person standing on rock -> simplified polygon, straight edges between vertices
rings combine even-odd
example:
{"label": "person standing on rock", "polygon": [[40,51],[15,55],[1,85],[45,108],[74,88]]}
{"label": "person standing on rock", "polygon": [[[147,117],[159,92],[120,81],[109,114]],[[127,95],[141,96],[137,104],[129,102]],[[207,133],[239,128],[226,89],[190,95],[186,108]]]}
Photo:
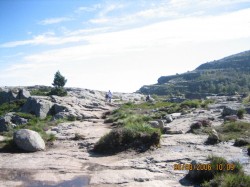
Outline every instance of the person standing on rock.
{"label": "person standing on rock", "polygon": [[109,90],[106,94],[105,99],[106,97],[106,102],[107,102],[111,103],[112,95],[111,91]]}

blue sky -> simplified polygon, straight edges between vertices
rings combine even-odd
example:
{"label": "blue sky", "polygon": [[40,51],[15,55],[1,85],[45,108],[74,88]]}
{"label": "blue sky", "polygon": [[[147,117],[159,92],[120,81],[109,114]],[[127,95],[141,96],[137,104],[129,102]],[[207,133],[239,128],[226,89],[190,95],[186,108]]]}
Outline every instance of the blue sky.
{"label": "blue sky", "polygon": [[0,0],[0,86],[51,85],[55,73],[58,69],[68,80],[66,87],[78,87],[101,90],[108,90],[126,92],[133,92],[137,90],[143,85],[156,83],[160,76],[186,72],[194,69],[202,63],[218,59],[236,53],[250,49],[250,0],[159,0],[155,1],[151,0],[115,0],[92,1],[80,0]]}

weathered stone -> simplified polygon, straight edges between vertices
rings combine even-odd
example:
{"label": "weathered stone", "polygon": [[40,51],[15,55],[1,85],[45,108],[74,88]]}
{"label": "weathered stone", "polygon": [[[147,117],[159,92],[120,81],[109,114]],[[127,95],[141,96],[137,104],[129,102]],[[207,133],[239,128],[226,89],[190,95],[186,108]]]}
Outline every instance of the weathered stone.
{"label": "weathered stone", "polygon": [[164,117],[167,123],[171,123],[173,120],[172,116],[171,115],[167,115]]}
{"label": "weathered stone", "polygon": [[19,90],[19,91],[17,95],[17,99],[27,99],[31,96],[29,91],[25,90],[26,89],[23,89]]}
{"label": "weathered stone", "polygon": [[214,129],[212,129],[211,133],[210,133],[206,142],[206,144],[211,144],[212,145],[220,142],[220,139],[216,130]]}
{"label": "weathered stone", "polygon": [[235,115],[237,115],[238,110],[239,109],[232,106],[225,106],[222,113],[222,116]]}
{"label": "weathered stone", "polygon": [[42,99],[38,98],[30,97],[27,101],[22,108],[22,112],[29,113],[33,114],[42,119],[46,118],[46,117],[49,113],[52,106],[52,103],[49,101]]}
{"label": "weathered stone", "polygon": [[11,90],[5,89],[1,91],[0,94],[0,105],[4,103],[9,102],[16,100],[17,94],[16,94]]}
{"label": "weathered stone", "polygon": [[239,147],[244,146],[250,144],[250,140],[242,138],[239,138],[235,140],[234,145],[235,146]]}
{"label": "weathered stone", "polygon": [[27,124],[28,122],[28,120],[17,115],[13,115],[11,119],[11,120],[14,124],[19,125]]}
{"label": "weathered stone", "polygon": [[164,126],[163,125],[158,122],[160,121],[149,121],[149,124],[154,128],[164,129],[163,128]]}
{"label": "weathered stone", "polygon": [[62,112],[68,112],[69,111],[67,107],[63,105],[58,104],[54,104],[52,108],[53,113],[56,114]]}
{"label": "weathered stone", "polygon": [[238,120],[238,116],[236,115],[228,115],[230,116],[225,116],[224,119],[224,121],[227,121],[234,122]]}
{"label": "weathered stone", "polygon": [[17,131],[16,131],[13,136],[13,139],[17,146],[21,149],[25,151],[32,152],[38,151],[45,150],[45,143],[44,141],[38,133],[34,131],[26,129],[22,129]]}
{"label": "weathered stone", "polygon": [[199,121],[192,123],[190,127],[190,129],[200,129],[202,127],[202,123]]}
{"label": "weathered stone", "polygon": [[8,114],[4,115],[6,116],[0,117],[0,132],[7,131],[8,131],[12,122],[11,121],[12,115],[14,114],[10,113]]}

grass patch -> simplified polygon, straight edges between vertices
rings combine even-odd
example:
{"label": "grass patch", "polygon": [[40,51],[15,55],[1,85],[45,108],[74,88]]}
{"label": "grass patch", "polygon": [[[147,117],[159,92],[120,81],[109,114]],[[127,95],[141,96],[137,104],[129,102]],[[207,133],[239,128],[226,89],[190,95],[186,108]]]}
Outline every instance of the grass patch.
{"label": "grass patch", "polygon": [[220,134],[222,142],[223,141],[227,141],[232,139],[243,138],[250,137],[250,123],[238,121],[234,122],[230,122],[222,124],[222,125],[215,128],[218,133]]}
{"label": "grass patch", "polygon": [[161,133],[159,129],[157,129],[153,128],[146,124],[133,124],[135,125],[131,125],[120,128],[114,129],[109,133],[104,136],[95,144],[94,149],[95,152],[106,153],[114,153],[122,151],[131,148],[140,151],[144,151],[148,149],[152,146],[157,146],[159,145]]}
{"label": "grass patch", "polygon": [[20,111],[20,108],[25,104],[26,100],[23,99],[21,100],[12,101],[8,103],[4,103],[1,105],[0,106],[0,116],[2,116],[10,112],[16,112]]}
{"label": "grass patch", "polygon": [[30,92],[30,94],[34,96],[48,96],[49,92],[51,92],[51,88],[49,87],[45,88],[35,89],[32,89]]}
{"label": "grass patch", "polygon": [[[209,162],[208,165],[210,166],[205,168],[210,168],[205,170],[196,169],[194,170],[190,170],[189,174],[186,176],[195,183],[200,184],[205,187],[212,186],[220,186],[226,184],[233,184],[238,180],[239,180],[238,176],[243,176],[244,180],[243,181],[249,181],[248,177],[245,178],[246,175],[244,174],[242,165],[238,162],[234,162],[230,163],[225,159],[221,157],[212,156],[208,157]],[[236,181],[232,181],[235,180],[237,180]],[[240,181],[238,181],[238,182],[242,182]],[[234,180],[229,180],[232,179]]]}
{"label": "grass patch", "polygon": [[219,175],[215,176],[214,179],[208,182],[208,181],[203,184],[202,187],[236,187],[246,187],[250,186],[250,176],[246,175],[247,174],[242,173],[235,175],[237,174],[226,173],[228,174]]}

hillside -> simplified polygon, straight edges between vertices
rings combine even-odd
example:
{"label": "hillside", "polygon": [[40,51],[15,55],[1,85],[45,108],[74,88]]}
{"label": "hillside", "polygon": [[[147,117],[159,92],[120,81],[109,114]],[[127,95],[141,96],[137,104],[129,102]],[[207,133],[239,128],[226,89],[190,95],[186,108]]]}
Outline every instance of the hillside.
{"label": "hillside", "polygon": [[222,59],[209,62],[202,64],[194,70],[190,72],[168,76],[163,76],[158,79],[158,83],[153,85],[146,85],[140,88],[139,92],[146,94],[155,94],[159,95],[180,94],[191,95],[218,94],[234,94],[235,92],[242,93],[248,92],[250,89],[250,50],[229,56]]}

